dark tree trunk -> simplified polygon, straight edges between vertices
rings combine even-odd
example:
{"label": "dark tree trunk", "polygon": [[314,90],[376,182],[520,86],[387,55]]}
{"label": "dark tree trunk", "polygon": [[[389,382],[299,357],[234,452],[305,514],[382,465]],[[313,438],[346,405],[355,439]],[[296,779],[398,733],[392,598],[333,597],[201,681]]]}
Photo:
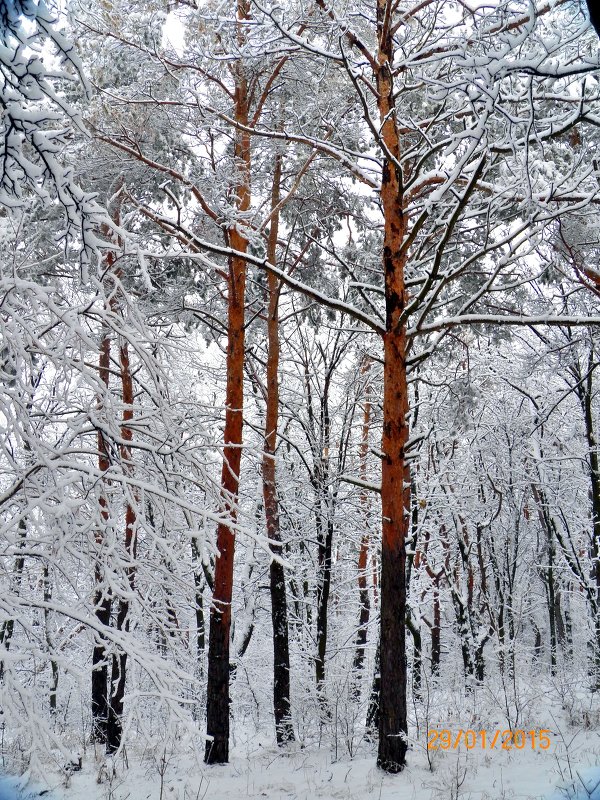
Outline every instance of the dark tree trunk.
{"label": "dark tree trunk", "polygon": [[[110,626],[112,606],[112,597],[110,589],[105,580],[102,565],[102,551],[105,535],[105,531],[110,519],[107,494],[107,481],[103,478],[101,483],[102,491],[99,501],[100,511],[100,525],[96,533],[96,542],[98,549],[95,566],[95,582],[96,588],[94,600],[95,617],[100,629],[95,634],[95,642],[92,655],[91,692],[92,740],[100,744],[106,744],[109,707],[108,660],[106,641],[101,630]],[[99,376],[105,388],[105,399],[100,398],[98,403],[99,411],[105,406],[109,392],[111,343],[109,329],[105,326],[103,330],[99,356]],[[109,446],[102,430],[98,428],[97,437],[99,470],[103,475],[110,468]],[[108,273],[114,262],[114,252],[109,252],[106,257]]]}
{"label": "dark tree trunk", "polygon": [[[594,661],[595,689],[600,689],[600,467],[595,433],[592,401],[593,393],[594,351],[592,350],[589,355],[587,376],[584,383],[580,382],[578,386],[578,394],[583,412],[586,441],[588,449],[588,456],[590,487],[590,498],[592,509],[592,521],[593,525],[591,541],[592,571],[592,578],[594,583],[596,612],[595,626]],[[598,21],[598,12],[596,12],[596,25]]]}
{"label": "dark tree trunk", "polygon": [[191,544],[194,575],[195,595],[196,644],[196,654],[200,675],[204,675],[205,637],[205,620],[203,602],[203,592],[205,580],[202,569],[200,565],[200,556],[196,539],[193,538]]}
{"label": "dark tree trunk", "polygon": [[[7,651],[9,650],[14,632],[14,618],[9,618],[4,621],[0,630],[0,647]],[[13,584],[17,593],[19,592],[22,580],[25,562],[25,558],[21,555],[17,555],[13,570]],[[27,534],[27,522],[22,516],[18,524],[18,529],[19,533],[18,540],[18,548],[24,547]],[[5,666],[4,661],[0,656],[0,680],[3,680]]]}
{"label": "dark tree trunk", "polygon": [[567,601],[565,605],[564,614],[565,647],[566,658],[572,663],[573,657],[573,633],[571,612],[569,596],[571,589],[570,583],[567,587]]}
{"label": "dark tree trunk", "polygon": [[548,562],[546,574],[547,603],[549,618],[550,652],[550,663],[552,676],[556,673],[557,661],[557,637],[555,585],[554,562],[554,548],[552,538],[552,531],[549,526],[546,531],[548,535]]}
{"label": "dark tree trunk", "polygon": [[441,648],[441,613],[439,597],[439,579],[437,577],[433,594],[433,623],[431,629],[431,672],[433,676],[439,675],[440,668]]}
{"label": "dark tree trunk", "polygon": [[541,632],[537,626],[534,626],[534,656],[536,660],[541,660],[542,654],[542,636]]}
{"label": "dark tree trunk", "polygon": [[[20,589],[25,563],[25,557],[20,554],[16,556],[13,571],[13,585],[18,593]],[[14,632],[14,619],[10,618],[5,620],[0,631],[0,643],[8,650],[10,646],[10,641]],[[18,534],[17,547],[19,550],[24,548],[27,535],[27,522],[22,516],[18,524]]]}
{"label": "dark tree trunk", "polygon": [[381,672],[380,671],[380,645],[378,644],[376,651],[373,679],[369,701],[366,722],[366,733],[368,738],[374,738],[375,735],[379,728],[380,710]]}
{"label": "dark tree trunk", "polygon": [[323,712],[328,716],[329,710],[326,697],[325,686],[326,665],[325,665],[328,631],[328,611],[331,582],[333,528],[333,522],[328,515],[324,520],[322,515],[317,529],[318,545],[318,558],[319,578],[317,588],[317,653],[315,661],[316,680],[317,690]]}
{"label": "dark tree trunk", "polygon": [[[112,656],[110,693],[108,707],[108,714],[106,730],[106,751],[110,754],[117,752],[121,746],[122,736],[122,721],[126,678],[127,652],[122,651]],[[127,609],[120,607],[117,616],[117,630],[126,630],[127,616]]]}
{"label": "dark tree trunk", "polygon": [[[267,400],[263,460],[263,493],[267,533],[270,548],[274,556],[281,557],[282,551],[278,503],[276,487],[276,470],[275,459],[279,413],[278,371],[279,367],[279,325],[278,312],[280,285],[276,277],[268,272],[269,307],[268,313]],[[282,564],[273,558],[270,564],[270,585],[273,637],[274,677],[273,691],[274,713],[277,742],[280,746],[295,739],[291,719],[290,694],[289,633],[285,573]],[[268,242],[268,260],[275,265],[279,225],[279,213],[281,170],[281,155],[276,156],[271,199],[272,216]]]}
{"label": "dark tree trunk", "polygon": [[[49,695],[49,705],[51,713],[56,712],[57,706],[57,696],[59,680],[59,670],[58,663],[55,659],[51,657],[50,663],[52,678]],[[52,598],[52,586],[48,564],[44,564],[43,571],[44,599],[45,604],[49,604]],[[54,648],[50,628],[50,610],[46,606],[44,609],[44,621],[46,642],[51,656]]]}
{"label": "dark tree trunk", "polygon": [[591,23],[600,38],[600,10],[596,4],[596,0],[587,0],[587,6],[590,19]]}
{"label": "dark tree trunk", "polygon": [[[106,744],[107,738],[108,708],[108,668],[106,646],[106,641],[100,632],[95,634],[96,642],[92,652],[91,695],[92,727],[92,740],[101,744]],[[95,608],[95,616],[99,625],[106,628],[110,627],[111,608],[112,602],[110,597],[105,594],[103,590],[99,589],[96,595]],[[97,584],[102,580],[97,577]]]}
{"label": "dark tree trunk", "polygon": [[278,562],[272,561],[270,568],[270,579],[272,608],[274,667],[274,685],[273,689],[276,736],[278,745],[283,745],[294,740],[294,735],[291,718],[290,697],[290,679],[288,629],[285,583],[285,577],[283,567]]}
{"label": "dark tree trunk", "polygon": [[320,403],[320,433],[317,438],[315,431],[311,384],[308,355],[304,364],[308,411],[314,438],[312,443],[314,464],[314,469],[311,480],[315,496],[315,509],[318,569],[316,592],[316,635],[315,676],[317,693],[323,717],[328,719],[330,712],[325,689],[327,640],[328,638],[328,615],[331,584],[332,552],[334,526],[329,491],[329,457],[330,435],[329,394],[331,375],[329,369],[325,377]]}
{"label": "dark tree trunk", "polygon": [[543,531],[546,536],[545,566],[541,570],[541,575],[546,591],[547,604],[549,623],[550,657],[551,674],[555,675],[557,664],[557,635],[556,612],[556,590],[554,565],[555,559],[554,524],[543,488],[532,484],[532,493],[538,509],[538,514]]}
{"label": "dark tree trunk", "polygon": [[[108,753],[114,753],[120,748],[122,739],[124,701],[127,672],[127,653],[122,650],[112,656],[111,681],[111,689],[109,698],[106,747]],[[128,491],[132,493],[132,499],[127,501],[125,513],[125,530],[124,539],[126,564],[125,575],[127,583],[125,594],[119,601],[116,623],[116,627],[119,632],[128,632],[130,625],[130,601],[128,597],[132,594],[135,587],[136,529],[136,510],[133,504],[137,499],[134,491],[130,487]],[[123,404],[120,453],[124,472],[127,476],[132,474],[131,443],[134,435],[130,424],[133,419],[134,388],[127,343],[124,339],[119,348],[121,383],[121,394]]]}
{"label": "dark tree trunk", "polygon": [[415,625],[410,616],[407,616],[407,626],[411,633],[413,640],[412,686],[413,696],[416,701],[422,699],[422,638],[420,629]]}
{"label": "dark tree trunk", "polygon": [[485,643],[480,643],[476,649],[475,654],[475,676],[478,683],[481,684],[483,683],[485,675],[485,670],[484,649]]}
{"label": "dark tree trunk", "polygon": [[[367,577],[368,573],[369,545],[370,537],[368,532],[369,520],[369,506],[368,495],[366,491],[362,491],[360,497],[362,513],[362,521],[365,531],[361,538],[358,562],[359,617],[353,666],[353,695],[355,700],[360,699],[360,686],[365,657],[367,634],[370,616],[370,601]],[[365,397],[363,412],[362,437],[360,449],[360,477],[366,483],[368,475],[368,459],[371,411],[371,387],[368,375],[370,368],[370,359],[366,357],[361,368],[361,373],[367,376],[364,389]]]}
{"label": "dark tree trunk", "polygon": [[354,682],[353,695],[357,701],[360,697],[360,680],[364,665],[367,640],[367,634],[370,616],[370,602],[367,581],[367,566],[369,537],[365,534],[361,540],[358,563],[359,612],[358,628],[356,637],[354,661],[353,662]]}

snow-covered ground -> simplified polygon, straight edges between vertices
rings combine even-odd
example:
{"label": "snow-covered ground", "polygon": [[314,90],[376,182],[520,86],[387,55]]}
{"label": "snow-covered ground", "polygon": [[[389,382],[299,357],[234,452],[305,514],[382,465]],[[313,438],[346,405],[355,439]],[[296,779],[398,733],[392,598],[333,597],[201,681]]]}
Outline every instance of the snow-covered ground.
{"label": "snow-covered ground", "polygon": [[[460,800],[600,800],[600,737],[599,732],[582,729],[554,736],[550,750],[483,751],[479,750],[439,752],[433,755],[431,769],[424,749],[413,749],[405,772],[395,776],[385,774],[376,768],[373,753],[362,754],[354,759],[335,759],[332,751],[325,749],[304,749],[297,745],[282,753],[270,744],[257,738],[237,746],[229,765],[206,767],[199,758],[160,753],[160,748],[142,753],[129,753],[127,764],[121,756],[112,763],[88,750],[82,770],[67,777],[49,774],[46,778],[52,800],[235,800],[243,798],[268,798],[272,800],[309,800],[313,798],[355,800]],[[30,785],[23,797],[39,797],[39,789]],[[5,799],[0,784],[0,798]]]}
{"label": "snow-covered ground", "polygon": [[[94,798],[112,800],[219,800],[242,798],[269,798],[273,800],[309,800],[313,798],[359,800],[378,798],[382,800],[429,800],[463,798],[470,800],[536,800],[543,798],[558,800],[587,798],[588,794],[582,791],[576,794],[557,788],[571,784],[582,788],[583,784],[594,790],[600,780],[600,771],[576,764],[571,765],[573,780],[562,780],[570,775],[568,764],[558,762],[557,753],[469,754],[445,754],[438,761],[433,772],[429,770],[424,754],[414,754],[404,772],[396,776],[386,775],[376,768],[372,757],[333,762],[330,753],[320,752],[305,753],[298,751],[283,755],[270,748],[258,748],[247,757],[237,754],[229,765],[205,767],[191,762],[171,761],[164,776],[162,791],[160,773],[145,766],[135,766],[125,771],[119,765],[114,776],[103,775],[101,784],[97,782],[98,766],[92,763],[71,778],[69,788],[59,787],[52,794],[65,800],[90,800]],[[599,800],[600,792],[598,788],[590,800]]]}
{"label": "snow-covered ground", "polygon": [[[426,681],[420,701],[411,703],[408,765],[400,775],[387,775],[376,767],[376,743],[363,738],[364,718],[345,716],[340,706],[320,725],[306,706],[297,708],[294,722],[299,740],[280,751],[275,745],[268,708],[260,717],[233,715],[231,731],[231,757],[229,765],[205,766],[202,720],[184,729],[162,725],[157,715],[131,723],[127,749],[108,760],[101,747],[90,744],[87,730],[63,729],[61,738],[72,750],[73,764],[81,757],[82,770],[63,769],[65,752],[39,754],[29,762],[29,770],[17,781],[21,794],[3,792],[14,780],[0,779],[0,800],[32,800],[46,790],[45,800],[241,800],[245,798],[277,800],[336,800],[526,800],[600,800],[600,693],[590,691],[586,674],[575,664],[550,679],[524,667],[511,684],[501,685],[495,680],[466,692],[450,673],[440,682]],[[427,751],[428,730],[471,730],[477,731],[477,746],[468,751],[461,740],[458,749]],[[492,750],[493,733],[511,728],[527,732],[522,749],[502,750],[500,740]],[[539,730],[547,731],[548,750],[540,748]],[[5,747],[4,769],[11,753],[16,768],[15,748]],[[481,749],[481,731],[486,731],[486,749]]]}

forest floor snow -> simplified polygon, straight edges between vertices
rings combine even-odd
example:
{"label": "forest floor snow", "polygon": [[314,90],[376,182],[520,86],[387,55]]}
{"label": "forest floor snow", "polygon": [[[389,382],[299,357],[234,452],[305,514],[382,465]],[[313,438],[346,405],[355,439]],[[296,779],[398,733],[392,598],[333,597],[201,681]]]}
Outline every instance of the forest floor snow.
{"label": "forest floor snow", "polygon": [[[301,740],[280,751],[274,744],[272,735],[261,733],[261,720],[248,717],[233,724],[230,764],[208,766],[203,763],[204,742],[198,722],[173,736],[157,717],[144,733],[130,731],[127,751],[109,760],[98,747],[88,744],[89,736],[84,731],[64,733],[77,758],[82,755],[81,771],[62,771],[63,756],[48,757],[30,766],[31,783],[25,774],[20,780],[21,800],[37,798],[44,789],[44,800],[275,800],[549,800],[600,800],[600,693],[585,690],[585,677],[578,679],[573,670],[554,683],[528,676],[514,685],[514,698],[484,687],[469,694],[445,686],[428,694],[422,703],[414,707],[409,724],[410,745],[406,769],[398,775],[387,775],[375,766],[376,744],[363,739],[364,721],[334,716],[320,728],[308,706],[298,707],[297,729]],[[477,746],[467,751],[463,738],[457,749],[427,751],[427,730],[468,730],[477,732]],[[525,746],[504,751],[499,743],[491,749],[492,734],[510,727],[526,731]],[[546,731],[550,745],[546,751],[540,748],[539,729]],[[482,731],[486,730],[486,749],[481,749]],[[531,742],[531,731],[536,730],[534,749]]]}
{"label": "forest floor snow", "polygon": [[[431,766],[424,748],[411,751],[405,771],[397,775],[386,775],[374,765],[374,753],[350,759],[335,760],[332,752],[324,749],[309,750],[294,746],[283,752],[257,739],[235,750],[228,765],[206,766],[196,759],[154,752],[136,760],[130,752],[128,766],[118,757],[113,764],[88,752],[81,770],[64,779],[47,777],[52,800],[240,800],[244,798],[278,800],[343,800],[536,800],[600,800],[600,732],[581,729],[563,737],[554,735],[548,751],[527,749],[508,751],[457,750],[430,752]],[[36,791],[24,797],[40,796]]]}

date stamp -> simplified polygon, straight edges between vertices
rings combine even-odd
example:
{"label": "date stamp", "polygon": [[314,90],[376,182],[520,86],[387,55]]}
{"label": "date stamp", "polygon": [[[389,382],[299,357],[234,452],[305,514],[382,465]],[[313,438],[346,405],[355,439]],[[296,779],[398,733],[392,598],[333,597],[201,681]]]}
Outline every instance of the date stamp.
{"label": "date stamp", "polygon": [[427,733],[427,750],[446,750],[457,749],[462,746],[467,750],[478,748],[492,750],[522,750],[528,748],[542,750],[548,750],[551,745],[550,730],[546,729],[516,730],[500,730],[490,731],[482,730],[476,731],[472,729],[453,731],[446,729],[429,729]]}

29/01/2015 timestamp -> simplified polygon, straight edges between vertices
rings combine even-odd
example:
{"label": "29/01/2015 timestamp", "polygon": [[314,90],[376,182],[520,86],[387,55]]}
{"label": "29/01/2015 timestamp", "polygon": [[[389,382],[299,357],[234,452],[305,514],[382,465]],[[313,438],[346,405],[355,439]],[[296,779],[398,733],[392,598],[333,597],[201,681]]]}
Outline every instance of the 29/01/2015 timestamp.
{"label": "29/01/2015 timestamp", "polygon": [[521,750],[527,748],[543,750],[548,750],[551,745],[550,733],[549,729],[516,730],[476,731],[472,729],[453,731],[446,729],[430,729],[427,733],[427,750],[442,750],[457,749],[461,745],[470,750],[480,747],[482,749]]}

